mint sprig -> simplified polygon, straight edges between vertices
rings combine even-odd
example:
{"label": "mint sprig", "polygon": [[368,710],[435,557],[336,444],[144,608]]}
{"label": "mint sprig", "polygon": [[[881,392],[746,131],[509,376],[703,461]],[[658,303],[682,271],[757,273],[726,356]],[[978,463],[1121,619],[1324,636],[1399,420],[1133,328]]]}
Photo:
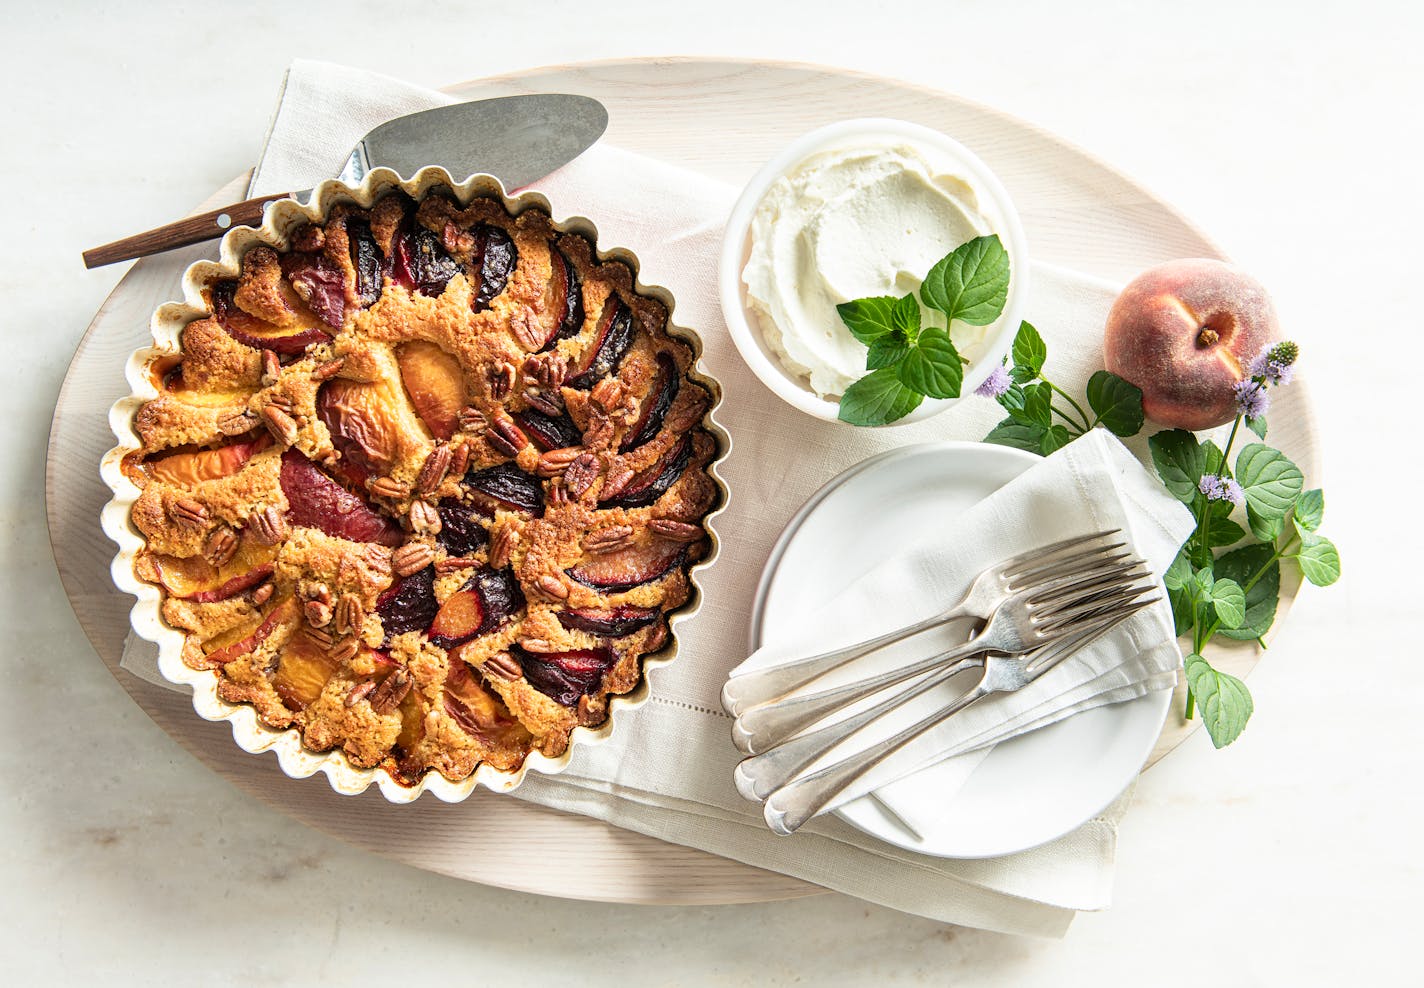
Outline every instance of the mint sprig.
{"label": "mint sprig", "polygon": [[867,375],[849,386],[840,402],[839,419],[856,425],[873,426],[888,424],[906,416],[926,398],[945,399],[960,396],[965,360],[958,352],[947,328],[921,326],[921,306],[944,314],[947,327],[958,321],[971,325],[986,325],[1001,316],[1006,301],[1010,275],[1008,255],[996,235],[978,237],[960,246],[932,267],[919,291],[902,297],[880,296],[859,299],[837,305],[838,314],[855,338],[867,346]]}

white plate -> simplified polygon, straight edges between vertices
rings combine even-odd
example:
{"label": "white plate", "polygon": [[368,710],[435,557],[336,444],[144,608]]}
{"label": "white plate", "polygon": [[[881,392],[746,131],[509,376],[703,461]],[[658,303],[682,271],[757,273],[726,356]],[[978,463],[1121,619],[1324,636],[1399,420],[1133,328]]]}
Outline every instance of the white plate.
{"label": "white plate", "polygon": [[[1166,689],[1129,702],[1099,707],[997,745],[946,803],[943,815],[922,833],[912,832],[870,794],[835,811],[854,826],[893,845],[935,856],[973,858],[1003,855],[1038,846],[1074,830],[1110,804],[1136,777],[1158,737],[1172,693]],[[770,554],[753,604],[752,649],[766,637],[792,630],[821,602],[843,590],[861,573],[887,559],[918,532],[974,505],[1039,460],[1033,454],[983,443],[941,442],[894,449],[856,465],[824,485],[794,516]]]}

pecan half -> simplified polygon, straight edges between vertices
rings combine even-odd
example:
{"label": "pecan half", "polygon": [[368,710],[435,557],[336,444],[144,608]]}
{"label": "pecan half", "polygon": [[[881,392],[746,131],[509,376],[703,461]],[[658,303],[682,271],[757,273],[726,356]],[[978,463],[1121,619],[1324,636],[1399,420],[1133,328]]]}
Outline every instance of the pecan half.
{"label": "pecan half", "polygon": [[381,574],[389,574],[392,568],[391,559],[391,550],[373,543],[365,546],[364,554],[372,570]]}
{"label": "pecan half", "polygon": [[588,408],[589,416],[589,423],[583,434],[583,445],[592,448],[599,448],[608,446],[611,442],[615,428],[615,424],[609,415],[598,404],[590,404]]}
{"label": "pecan half", "polygon": [[364,608],[358,596],[349,593],[341,596],[337,603],[334,618],[334,627],[338,634],[347,635],[353,635],[359,633],[365,621],[365,613]]}
{"label": "pecan half", "polygon": [[544,639],[534,638],[522,639],[519,643],[522,648],[530,653],[545,654],[552,653],[558,650],[558,646]]}
{"label": "pecan half", "polygon": [[563,383],[567,374],[567,362],[557,351],[547,353],[532,355],[524,361],[524,372],[546,389],[557,390]]}
{"label": "pecan half", "polygon": [[528,444],[528,438],[510,418],[499,416],[490,422],[487,438],[491,446],[499,452],[507,456],[514,457]]}
{"label": "pecan half", "polygon": [[452,448],[451,460],[449,466],[448,475],[458,478],[464,475],[468,466],[470,453],[468,445],[462,443]]}
{"label": "pecan half", "polygon": [[229,437],[242,435],[250,431],[258,425],[258,418],[246,409],[229,412],[219,417],[216,424],[219,431],[224,435]]}
{"label": "pecan half", "polygon": [[273,582],[269,580],[259,585],[251,594],[251,602],[256,606],[260,606],[270,600],[275,591],[275,586]]}
{"label": "pecan half", "polygon": [[343,369],[345,362],[345,357],[340,357],[319,365],[313,369],[310,376],[315,381],[326,381],[334,377]]}
{"label": "pecan half", "polygon": [[497,399],[504,399],[513,389],[517,379],[517,369],[510,363],[503,361],[499,361],[490,366],[487,372],[487,376],[491,396]]}
{"label": "pecan half", "polygon": [[411,678],[409,673],[404,667],[388,675],[369,695],[369,702],[374,712],[383,715],[395,710],[411,689]]}
{"label": "pecan half", "polygon": [[412,503],[409,510],[409,518],[413,530],[418,533],[435,535],[441,531],[442,523],[439,515],[434,505],[426,501],[418,500]]}
{"label": "pecan half", "polygon": [[264,349],[261,354],[262,364],[262,371],[260,382],[264,387],[270,387],[276,384],[280,375],[281,367],[280,360],[277,354],[269,349]]}
{"label": "pecan half", "polygon": [[568,466],[583,453],[582,447],[566,447],[545,452],[541,455],[536,468],[537,475],[543,478],[548,479],[561,475]]}
{"label": "pecan half", "polygon": [[633,541],[633,529],[626,525],[617,525],[592,532],[583,539],[583,546],[586,551],[596,555],[603,555],[612,553],[629,547]]}
{"label": "pecan half", "polygon": [[516,680],[522,677],[522,670],[517,662],[506,652],[497,652],[489,657],[481,664],[481,668],[486,674],[495,678],[506,680]]}
{"label": "pecan half", "polygon": [[536,584],[541,591],[552,599],[559,600],[567,599],[569,592],[568,587],[558,578],[549,574],[539,576]]}
{"label": "pecan half", "polygon": [[546,497],[546,503],[551,506],[559,506],[566,505],[570,502],[569,494],[560,481],[556,480],[549,487]]}
{"label": "pecan half", "polygon": [[700,422],[705,412],[708,401],[704,393],[699,389],[695,389],[696,397],[675,404],[664,422],[665,427],[676,433],[684,432]]}
{"label": "pecan half", "polygon": [[310,639],[325,650],[330,648],[334,643],[335,639],[330,633],[319,627],[314,626],[303,629],[303,633]]}
{"label": "pecan half", "polygon": [[348,708],[352,707],[370,694],[376,687],[375,681],[371,680],[365,680],[355,684],[348,693],[344,701],[344,705]]}
{"label": "pecan half", "polygon": [[357,637],[352,636],[339,639],[328,651],[329,657],[334,661],[343,663],[351,660],[359,653],[361,642]]}
{"label": "pecan half", "polygon": [[704,531],[700,526],[670,519],[655,519],[649,522],[649,529],[658,536],[668,541],[689,543],[697,541],[702,538]]}
{"label": "pecan half", "polygon": [[373,479],[368,483],[368,488],[372,494],[394,500],[402,500],[410,494],[410,486],[389,476],[381,476]]}
{"label": "pecan half", "polygon": [[193,528],[202,528],[207,524],[209,516],[207,509],[201,502],[191,498],[179,498],[170,505],[170,512],[176,522],[181,525]]}
{"label": "pecan half", "polygon": [[488,560],[490,567],[497,570],[502,569],[509,565],[512,551],[519,535],[513,525],[505,524],[496,530],[490,540],[488,551]]}
{"label": "pecan half", "polygon": [[237,552],[239,542],[237,536],[232,529],[224,525],[214,529],[205,541],[204,552],[205,558],[215,567],[220,568],[231,560]]}
{"label": "pecan half", "polygon": [[544,343],[544,333],[537,315],[531,310],[527,308],[522,308],[511,316],[509,322],[510,328],[520,346],[527,351],[536,350]]}
{"label": "pecan half", "polygon": [[589,396],[606,411],[611,413],[620,406],[624,395],[624,387],[618,379],[609,377],[601,380],[594,386]]}
{"label": "pecan half", "polygon": [[441,234],[441,245],[451,254],[467,254],[473,250],[474,244],[474,238],[472,234],[462,229],[455,223],[447,220]]}
{"label": "pecan half", "polygon": [[448,445],[442,443],[437,445],[427,457],[416,479],[416,488],[421,495],[428,494],[436,490],[444,480],[449,470],[453,453]]}
{"label": "pecan half", "polygon": [[430,545],[420,542],[409,542],[396,549],[391,556],[391,565],[394,572],[398,577],[406,577],[420,571],[433,562],[435,553]]}
{"label": "pecan half", "polygon": [[291,414],[274,404],[270,404],[262,410],[269,430],[273,436],[285,445],[292,445],[298,437],[299,433],[298,424]]}
{"label": "pecan half", "polygon": [[286,536],[288,528],[285,516],[275,505],[269,505],[252,514],[248,520],[248,529],[259,543],[270,546],[279,544]]}
{"label": "pecan half", "polygon": [[321,600],[308,600],[304,606],[304,612],[307,622],[314,628],[322,628],[331,623],[333,616],[333,610],[330,604]]}
{"label": "pecan half", "polygon": [[459,421],[461,429],[474,433],[480,433],[486,429],[488,421],[484,413],[474,406],[466,406],[459,414]]}
{"label": "pecan half", "polygon": [[434,565],[437,572],[442,574],[474,567],[479,565],[478,559],[466,557],[447,557],[436,561]]}
{"label": "pecan half", "polygon": [[598,477],[599,461],[593,454],[585,452],[576,457],[563,473],[563,483],[569,494],[575,498],[581,497]]}
{"label": "pecan half", "polygon": [[623,492],[636,475],[632,469],[625,466],[618,466],[611,469],[605,477],[599,496],[605,500],[616,496]]}

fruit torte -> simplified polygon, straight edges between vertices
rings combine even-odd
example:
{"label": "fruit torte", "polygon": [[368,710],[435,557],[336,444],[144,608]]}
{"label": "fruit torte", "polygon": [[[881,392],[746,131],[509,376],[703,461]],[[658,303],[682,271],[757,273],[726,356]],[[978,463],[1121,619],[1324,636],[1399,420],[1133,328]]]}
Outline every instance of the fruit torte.
{"label": "fruit torte", "polygon": [[707,471],[718,444],[702,425],[712,394],[690,376],[693,350],[668,333],[665,305],[636,291],[628,265],[599,258],[585,236],[558,231],[547,214],[531,207],[514,216],[495,198],[475,198],[467,207],[433,192],[418,203],[396,192],[365,208],[335,205],[325,222],[296,229],[284,250],[255,245],[241,259],[240,276],[207,285],[207,314],[183,328],[180,352],[156,359],[150,371],[159,395],[143,405],[134,425],[143,447],[125,460],[125,472],[141,489],[131,519],[147,541],[134,566],[139,577],[163,588],[162,617],[185,634],[184,663],[213,671],[223,700],[249,704],[269,727],[296,729],[312,751],[342,750],[358,768],[380,767],[408,786],[432,769],[456,781],[483,764],[515,771],[532,750],[554,757],[566,751],[573,728],[603,723],[610,698],[639,684],[644,657],[666,647],[668,614],[689,599],[689,568],[709,550],[704,520],[720,493]]}

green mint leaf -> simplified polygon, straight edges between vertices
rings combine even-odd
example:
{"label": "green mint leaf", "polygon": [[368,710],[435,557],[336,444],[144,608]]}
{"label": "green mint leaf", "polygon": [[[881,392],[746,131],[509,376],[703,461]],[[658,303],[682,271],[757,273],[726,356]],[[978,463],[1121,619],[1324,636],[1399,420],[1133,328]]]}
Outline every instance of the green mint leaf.
{"label": "green mint leaf", "polygon": [[1247,427],[1262,440],[1266,439],[1267,431],[1267,422],[1263,415],[1258,417],[1247,417],[1245,420]]}
{"label": "green mint leaf", "polygon": [[999,317],[1006,303],[1010,274],[1009,256],[996,234],[974,238],[957,248],[930,269],[921,288],[921,297],[925,304],[944,313],[950,321],[959,320],[971,325],[987,325]]}
{"label": "green mint leaf", "polygon": [[1209,474],[1220,475],[1225,459],[1225,454],[1212,440],[1205,440],[1200,443],[1203,452],[1204,460],[1203,474]]}
{"label": "green mint leaf", "polygon": [[1017,384],[1026,384],[1034,380],[1038,376],[1036,372],[1031,372],[1017,366],[1015,366],[1009,369],[1009,376],[1012,381]]}
{"label": "green mint leaf", "polygon": [[[1272,625],[1277,610],[1280,578],[1279,561],[1270,563],[1269,568],[1245,594],[1245,614],[1242,624],[1237,629],[1221,629],[1218,633],[1227,638],[1248,641],[1263,637]],[[1267,564],[1274,552],[1272,545],[1252,544],[1225,553],[1216,559],[1214,568],[1218,578],[1229,579],[1243,587]]]}
{"label": "green mint leaf", "polygon": [[1230,518],[1234,506],[1228,501],[1213,501],[1208,504],[1209,518],[1207,536],[1211,548],[1233,545],[1245,537],[1245,530]]}
{"label": "green mint leaf", "polygon": [[900,300],[889,296],[879,296],[860,299],[838,304],[837,310],[843,321],[857,340],[868,345],[878,338],[896,329],[893,313]]}
{"label": "green mint leaf", "polygon": [[1028,321],[1022,321],[1011,348],[1014,370],[1023,376],[1024,383],[1039,376],[1047,355],[1046,345],[1038,331]]}
{"label": "green mint leaf", "polygon": [[1245,684],[1238,679],[1214,669],[1201,655],[1193,653],[1184,658],[1184,668],[1190,689],[1194,697],[1203,722],[1214,745],[1218,749],[1230,744],[1242,733],[1253,711],[1253,702]]}
{"label": "green mint leaf", "polygon": [[1211,595],[1215,580],[1212,568],[1208,567],[1197,570],[1194,574],[1190,589],[1202,599],[1208,599]]}
{"label": "green mint leaf", "polygon": [[964,366],[946,330],[932,327],[920,332],[914,344],[895,369],[901,384],[921,394],[938,399],[959,397]]}
{"label": "green mint leaf", "polygon": [[1330,540],[1307,530],[1300,529],[1302,543],[1301,548],[1295,557],[1303,575],[1308,581],[1317,586],[1327,586],[1335,582],[1341,576],[1341,563],[1337,548]]}
{"label": "green mint leaf", "polygon": [[1242,487],[1246,498],[1248,523],[1252,533],[1264,541],[1273,541],[1281,532],[1287,515],[1294,506],[1296,497],[1302,491],[1304,478],[1298,467],[1276,449],[1262,444],[1251,444],[1242,449],[1236,464],[1236,478]]}
{"label": "green mint leaf", "polygon": [[1040,449],[1043,454],[1047,455],[1067,445],[1073,437],[1069,433],[1065,426],[1061,424],[1053,424],[1045,429],[1040,444]]}
{"label": "green mint leaf", "polygon": [[1101,423],[1117,436],[1128,437],[1138,434],[1145,420],[1142,404],[1142,391],[1126,380],[1105,370],[1099,370],[1090,377],[1086,392],[1089,405]]}
{"label": "green mint leaf", "polygon": [[1239,628],[1245,620],[1245,595],[1240,585],[1228,578],[1216,579],[1210,591],[1212,610],[1224,628],[1233,629]]}
{"label": "green mint leaf", "polygon": [[1042,436],[1046,429],[1035,424],[1023,422],[1011,417],[1002,421],[985,437],[984,442],[1007,446],[1038,454],[1042,454]]}
{"label": "green mint leaf", "polygon": [[1188,582],[1192,580],[1194,573],[1184,548],[1177,555],[1164,574],[1163,581],[1165,586],[1170,590],[1179,590],[1186,586]]}
{"label": "green mint leaf", "polygon": [[1043,382],[1026,386],[1024,390],[1025,395],[1024,412],[1030,421],[1046,428],[1052,423],[1052,388]]}
{"label": "green mint leaf", "polygon": [[888,424],[904,417],[921,403],[923,396],[905,387],[898,379],[894,368],[884,368],[873,371],[852,384],[842,396],[838,416],[841,420],[855,425],[868,426]]}
{"label": "green mint leaf", "polygon": [[893,330],[904,339],[912,344],[919,335],[921,321],[920,304],[912,293],[899,299],[891,311],[891,322]]}
{"label": "green mint leaf", "polygon": [[1318,529],[1323,520],[1324,503],[1323,490],[1319,489],[1304,490],[1297,496],[1294,511],[1295,520],[1301,527],[1309,531],[1314,531]]}
{"label": "green mint leaf", "polygon": [[1023,411],[1025,399],[1023,388],[1015,382],[1001,395],[997,399],[998,403],[1008,412]]}
{"label": "green mint leaf", "polygon": [[1196,618],[1190,594],[1184,590],[1168,590],[1168,596],[1174,619],[1174,633],[1179,637],[1186,634],[1194,625]]}
{"label": "green mint leaf", "polygon": [[897,364],[911,351],[911,344],[897,333],[891,332],[872,340],[869,344],[866,366],[868,370],[876,370]]}
{"label": "green mint leaf", "polygon": [[1205,469],[1205,455],[1194,435],[1186,430],[1175,429],[1156,433],[1148,441],[1154,465],[1167,490],[1180,501],[1191,505],[1199,493],[1198,484]]}

